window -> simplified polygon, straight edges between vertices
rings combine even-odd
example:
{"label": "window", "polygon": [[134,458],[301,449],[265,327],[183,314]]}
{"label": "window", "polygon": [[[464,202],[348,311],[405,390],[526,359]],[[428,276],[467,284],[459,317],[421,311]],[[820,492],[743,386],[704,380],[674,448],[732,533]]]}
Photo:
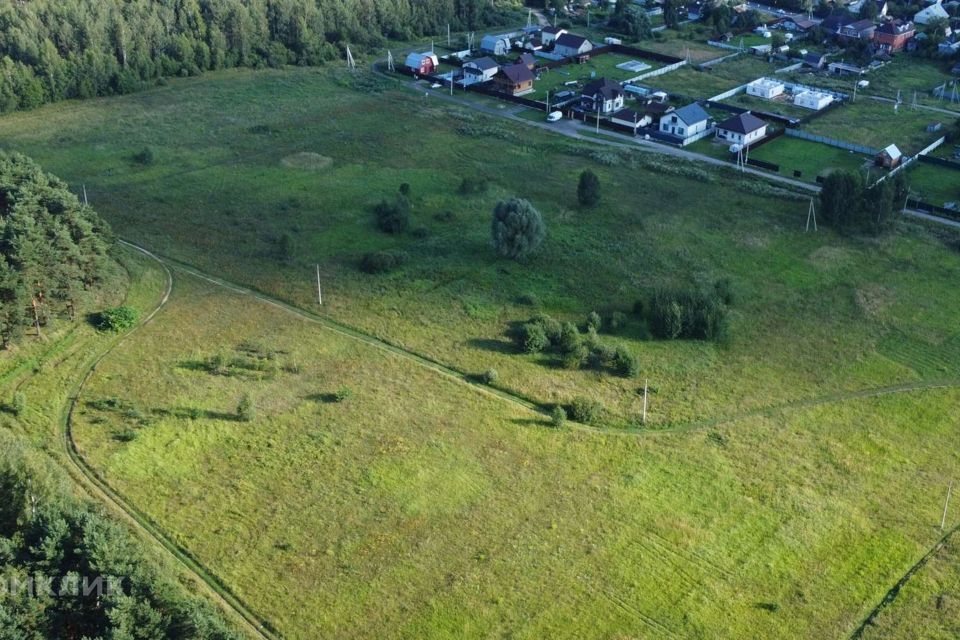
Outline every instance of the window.
{"label": "window", "polygon": [[679,127],[676,132],[680,135],[684,135],[684,129],[683,127]]}

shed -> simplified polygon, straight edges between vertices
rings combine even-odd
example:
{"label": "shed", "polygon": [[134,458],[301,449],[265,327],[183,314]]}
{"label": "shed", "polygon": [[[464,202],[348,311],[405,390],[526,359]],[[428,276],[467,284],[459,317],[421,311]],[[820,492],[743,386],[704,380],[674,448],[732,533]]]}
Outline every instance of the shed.
{"label": "shed", "polygon": [[490,55],[503,56],[507,55],[511,51],[512,44],[510,36],[506,34],[500,35],[487,35],[482,38],[480,47],[482,52]]}
{"label": "shed", "polygon": [[895,144],[891,144],[880,151],[876,157],[876,165],[888,168],[894,168],[899,165],[902,159],[902,154]]}
{"label": "shed", "polygon": [[433,52],[425,52],[423,53],[412,53],[408,55],[405,61],[405,65],[414,72],[423,75],[432,74],[437,68],[439,64],[439,59]]}

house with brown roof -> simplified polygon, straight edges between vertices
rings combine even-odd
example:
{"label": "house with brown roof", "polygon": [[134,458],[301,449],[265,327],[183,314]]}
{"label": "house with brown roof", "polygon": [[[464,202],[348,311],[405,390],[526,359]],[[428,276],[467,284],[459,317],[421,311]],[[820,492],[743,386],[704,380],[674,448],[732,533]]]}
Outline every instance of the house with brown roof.
{"label": "house with brown roof", "polygon": [[916,31],[913,23],[909,21],[893,20],[884,23],[877,28],[874,34],[874,41],[877,46],[879,51],[885,53],[893,53],[898,52],[904,49],[909,41],[915,36]]}
{"label": "house with brown roof", "polygon": [[534,74],[527,66],[521,63],[501,67],[494,77],[494,81],[498,89],[502,92],[510,95],[517,96],[523,95],[534,91]]}
{"label": "house with brown roof", "polygon": [[572,33],[565,33],[556,39],[553,53],[560,56],[580,59],[588,57],[593,48],[593,44],[586,38]]}
{"label": "house with brown roof", "polygon": [[732,144],[739,144],[743,146],[747,146],[765,137],[768,124],[748,111],[731,117],[716,125],[716,137]]}
{"label": "house with brown roof", "polygon": [[606,78],[600,78],[586,84],[581,93],[581,108],[588,112],[595,113],[608,114],[622,109],[624,105],[625,91],[620,84]]}

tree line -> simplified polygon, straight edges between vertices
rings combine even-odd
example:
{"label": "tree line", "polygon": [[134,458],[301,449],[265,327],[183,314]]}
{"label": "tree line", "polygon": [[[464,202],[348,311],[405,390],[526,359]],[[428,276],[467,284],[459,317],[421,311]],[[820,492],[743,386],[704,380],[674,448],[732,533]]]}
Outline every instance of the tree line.
{"label": "tree line", "polygon": [[45,455],[33,450],[9,433],[0,431],[0,552],[0,638],[14,640],[41,638],[60,640],[88,638],[178,638],[194,640],[240,640],[241,634],[229,628],[212,606],[187,593],[166,571],[149,559],[139,542],[121,525],[76,498],[66,479]]}
{"label": "tree line", "polygon": [[101,282],[110,260],[107,254],[112,235],[105,222],[89,207],[81,204],[63,181],[42,171],[39,166],[23,155],[0,152],[0,347],[5,348],[32,325],[38,334],[54,313],[65,313],[75,318],[90,290]]}
{"label": "tree line", "polygon": [[473,29],[507,20],[509,9],[519,3],[513,0],[0,0],[0,112],[33,108],[41,104],[64,99],[130,93],[162,77],[199,74],[203,71],[242,66],[318,65],[342,57],[348,44],[356,51],[371,50],[383,45],[386,38],[407,40],[428,34],[445,32],[448,24],[454,30]]}

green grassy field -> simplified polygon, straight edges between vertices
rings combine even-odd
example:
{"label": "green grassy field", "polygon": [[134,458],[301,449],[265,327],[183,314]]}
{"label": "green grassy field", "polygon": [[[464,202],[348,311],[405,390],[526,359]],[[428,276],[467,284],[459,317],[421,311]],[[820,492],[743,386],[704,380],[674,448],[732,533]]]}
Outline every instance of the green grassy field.
{"label": "green grassy field", "polygon": [[699,71],[689,65],[649,80],[648,83],[666,91],[679,94],[691,99],[706,99],[761,77],[773,74],[777,66],[758,57],[747,54],[743,54],[737,57],[727,60],[710,67],[703,71]]}
{"label": "green grassy field", "polygon": [[[592,57],[586,64],[570,64],[544,71],[535,83],[535,92],[526,96],[531,99],[538,100],[546,100],[548,90],[551,94],[561,91],[571,89],[575,91],[592,80],[605,77],[617,82],[622,82],[665,65],[653,60],[636,58],[631,56],[613,53],[608,53]],[[635,60],[646,64],[650,67],[642,71],[630,71],[616,68],[616,65]],[[579,86],[569,87],[565,86],[566,82],[579,81]]]}
{"label": "green grassy field", "polygon": [[908,176],[911,187],[911,193],[931,204],[943,206],[945,202],[960,202],[960,172],[931,164],[916,162],[908,170]]}
{"label": "green grassy field", "polygon": [[904,154],[911,155],[917,153],[943,134],[941,133],[928,133],[925,129],[930,122],[943,118],[922,109],[911,109],[907,103],[894,110],[894,104],[861,98],[854,103],[848,103],[805,125],[803,129],[811,133],[880,149],[892,143],[897,145]]}
{"label": "green grassy field", "polygon": [[785,100],[769,100],[744,93],[741,93],[725,100],[723,102],[757,111],[778,114],[786,117],[799,119],[809,115],[810,111],[801,107],[796,106]]}
{"label": "green grassy field", "polygon": [[835,169],[852,170],[861,170],[872,162],[872,158],[820,143],[784,136],[751,151],[751,157],[757,159],[781,165],[780,174],[794,178],[794,171],[798,170],[803,173],[799,178],[813,183],[816,177]]}
{"label": "green grassy field", "polygon": [[[936,539],[942,505],[939,484],[960,462],[954,412],[960,396],[960,293],[952,285],[960,271],[960,255],[920,229],[875,240],[803,232],[807,203],[740,175],[637,152],[602,151],[538,130],[329,70],[216,73],[123,98],[61,104],[0,119],[0,140],[79,186],[119,233],[175,258],[294,303],[471,375],[495,367],[502,388],[546,405],[586,394],[608,410],[600,428],[554,430],[537,414],[425,366],[178,272],[171,305],[100,365],[84,395],[74,432],[80,449],[110,482],[288,637],[790,637],[846,636]],[[559,368],[549,357],[517,355],[504,336],[508,325],[541,310],[579,322],[590,310],[627,312],[658,285],[710,286],[721,276],[732,279],[735,296],[730,344],[650,341],[638,320],[604,339],[625,345],[642,360],[641,379]],[[544,213],[549,235],[541,252],[523,264],[496,259],[489,243],[490,211],[497,200],[516,194],[529,198]],[[371,206],[410,183],[415,232],[390,237],[374,230]],[[395,273],[370,277],[356,268],[364,252],[403,249],[411,259]],[[588,211],[574,204],[577,175],[587,167],[601,176],[604,201]],[[468,198],[457,193],[463,176],[486,176],[490,190]],[[643,378],[653,385],[648,430],[638,429]],[[237,401],[249,392],[258,412],[252,422],[236,421]],[[320,265],[325,305],[315,305],[314,265]],[[148,145],[158,159],[145,167],[131,157]],[[344,385],[354,392],[344,403],[330,399]],[[48,416],[37,416],[36,434],[53,428]]]}
{"label": "green grassy field", "polygon": [[697,40],[682,38],[675,30],[667,29],[655,34],[654,38],[640,42],[636,46],[647,50],[683,58],[689,57],[691,64],[697,64],[721,57],[731,52],[726,50],[708,45],[704,40]]}
{"label": "green grassy field", "polygon": [[[87,388],[74,430],[79,449],[104,477],[174,536],[287,637],[620,637],[843,637],[939,535],[939,480],[955,470],[960,458],[954,412],[960,393],[956,388],[831,402],[718,423],[692,431],[636,437],[548,427],[543,418],[410,362],[245,297],[177,272],[174,298],[153,322],[101,364]],[[254,396],[256,419],[237,422],[234,407],[245,392]],[[344,385],[354,393],[341,403],[329,397]],[[117,439],[138,415],[133,441]],[[218,354],[226,365],[220,372],[206,367]]]}

